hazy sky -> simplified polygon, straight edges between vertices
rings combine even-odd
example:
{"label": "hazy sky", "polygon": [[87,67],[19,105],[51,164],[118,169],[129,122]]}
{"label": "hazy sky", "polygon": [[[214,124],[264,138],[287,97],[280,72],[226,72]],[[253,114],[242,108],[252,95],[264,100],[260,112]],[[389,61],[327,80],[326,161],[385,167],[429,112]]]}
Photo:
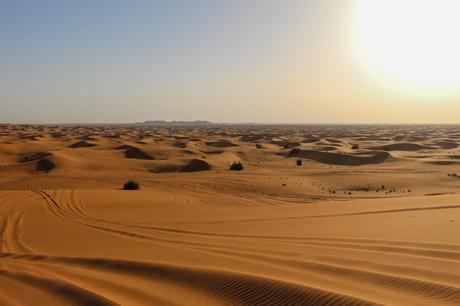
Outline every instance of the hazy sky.
{"label": "hazy sky", "polygon": [[[460,96],[456,90],[424,91],[423,87],[387,78],[357,46],[356,29],[356,0],[302,0],[213,0],[205,1],[179,0],[149,1],[63,0],[48,1],[0,0],[0,122],[51,122],[129,122],[149,120],[209,120],[217,122],[460,122]],[[382,33],[376,25],[365,34],[378,39],[371,47],[385,52],[380,63],[397,63],[398,53],[380,45]],[[445,73],[436,66],[438,57],[429,59],[432,65],[424,72],[432,83]],[[415,62],[403,72],[419,73],[419,62]],[[449,78],[449,86],[460,88],[456,78]],[[401,11],[402,20],[412,18]],[[451,59],[446,65],[457,70]],[[427,12],[434,11],[429,5]]]}

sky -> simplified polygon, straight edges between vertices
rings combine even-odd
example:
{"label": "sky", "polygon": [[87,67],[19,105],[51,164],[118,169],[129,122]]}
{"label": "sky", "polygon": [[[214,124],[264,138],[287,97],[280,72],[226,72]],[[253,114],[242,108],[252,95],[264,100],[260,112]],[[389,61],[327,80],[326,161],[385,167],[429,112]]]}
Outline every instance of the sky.
{"label": "sky", "polygon": [[[460,39],[458,24],[443,24],[444,20],[455,20],[458,16],[447,16],[456,1],[444,6],[438,4],[448,0],[397,0],[383,10],[378,7],[367,8],[365,2],[380,0],[147,0],[78,0],[0,0],[0,122],[19,123],[123,123],[150,120],[209,120],[215,122],[296,123],[460,123],[460,77],[456,45],[448,45]],[[419,17],[420,25],[428,24],[427,28],[406,28],[418,10],[417,4],[426,1],[425,9]],[[396,19],[393,29],[381,25],[373,15],[382,12],[382,23]],[[450,56],[443,56],[447,50],[454,50]],[[429,41],[439,37],[446,39],[442,41]],[[405,8],[397,4],[407,1]]]}

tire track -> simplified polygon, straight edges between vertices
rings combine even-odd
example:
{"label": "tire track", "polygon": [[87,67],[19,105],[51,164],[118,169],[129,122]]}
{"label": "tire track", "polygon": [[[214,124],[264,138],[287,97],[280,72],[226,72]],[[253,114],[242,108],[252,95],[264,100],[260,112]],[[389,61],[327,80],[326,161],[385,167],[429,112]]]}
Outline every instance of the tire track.
{"label": "tire track", "polygon": [[[28,246],[26,246],[21,237],[21,224],[25,214],[28,208],[27,204],[22,205],[18,205],[15,203],[9,203],[9,201],[4,201],[2,206],[4,207],[4,212],[0,220],[1,245],[0,251],[3,252],[30,253],[34,253]],[[19,199],[17,199],[18,203],[24,202],[32,196],[27,194],[27,196]]]}
{"label": "tire track", "polygon": [[[62,220],[107,233],[125,237],[138,239],[152,243],[165,243],[173,246],[255,263],[259,265],[304,273],[308,277],[318,277],[324,280],[333,279],[337,282],[356,287],[363,286],[384,292],[398,292],[416,299],[431,300],[435,303],[460,303],[459,276],[443,274],[420,270],[414,275],[397,272],[394,266],[386,266],[387,271],[381,271],[382,266],[376,268],[375,264],[366,269],[345,265],[309,259],[297,260],[270,251],[271,256],[265,255],[269,250],[235,247],[231,240],[255,240],[259,243],[298,244],[316,248],[325,248],[344,249],[363,252],[374,252],[407,256],[423,257],[434,260],[460,261],[459,245],[427,242],[397,241],[370,239],[330,237],[313,237],[239,235],[201,232],[107,221],[89,216],[82,208],[81,200],[76,199],[75,192],[71,191],[65,197],[60,193],[61,205],[47,191],[33,191],[44,200],[45,208],[53,215]],[[238,276],[234,286],[226,274],[220,282],[229,282],[228,288],[208,283],[200,285],[195,284],[191,285],[194,289],[205,292],[215,299],[234,303],[249,304],[255,301],[264,303],[268,301],[277,301],[270,293],[280,288],[302,298],[295,301],[329,301],[330,293],[326,294],[327,298],[322,295],[323,289],[307,290],[316,297],[312,300],[305,297],[302,292],[281,280],[264,279],[263,285],[258,285],[253,289],[258,291],[256,300],[247,293],[242,293],[244,286],[252,286],[254,276]],[[131,272],[140,262],[122,262],[96,258],[96,262],[90,262],[80,259],[35,257],[26,260],[50,261],[61,264],[83,265],[90,268],[99,269],[103,266],[110,266],[109,270],[132,274],[139,276],[140,272]],[[178,237],[178,239],[156,237],[136,232],[135,229],[139,229],[163,233]],[[199,242],[181,240],[182,236],[197,238]],[[228,244],[208,243],[203,238],[221,241]],[[206,278],[209,274],[199,271],[199,278]],[[346,293],[341,294],[336,300],[341,303]],[[233,292],[230,301],[228,295],[222,292]],[[281,281],[274,288],[269,284]],[[189,280],[195,276],[187,274]],[[178,283],[176,278],[172,283]],[[219,271],[219,278],[223,277]],[[300,286],[305,286],[309,281]]]}
{"label": "tire track", "polygon": [[[169,244],[171,246],[184,249],[192,249],[192,247],[215,247],[215,244],[207,244],[203,242],[196,242],[184,241],[175,239],[163,238],[142,234],[126,230],[127,229],[117,229],[113,228],[114,224],[97,219],[93,219],[85,216],[76,216],[78,217],[82,217],[83,220],[88,219],[93,222],[77,220],[74,215],[71,214],[67,211],[63,210],[50,194],[44,191],[35,191],[46,203],[45,207],[50,213],[64,222],[68,222],[105,233],[131,239],[137,239],[144,242],[151,243]],[[288,256],[290,253],[275,250],[271,252],[277,252]],[[219,245],[225,248],[230,247],[229,245]],[[243,250],[248,248],[239,247]],[[267,250],[259,250],[262,251],[269,251]]]}
{"label": "tire track", "polygon": [[[356,249],[375,251],[402,253],[402,254],[444,258],[445,259],[460,260],[460,245],[425,242],[399,241],[371,239],[328,237],[309,237],[301,236],[297,237],[287,236],[273,236],[245,235],[214,233],[202,232],[185,230],[132,224],[128,223],[112,222],[92,217],[81,211],[81,209],[76,209],[76,213],[81,217],[105,224],[133,228],[145,229],[181,235],[186,235],[208,237],[234,238],[253,239],[272,241],[278,243],[300,243],[314,245],[319,245],[337,247],[356,247]],[[73,192],[71,195],[71,206],[76,206]]]}

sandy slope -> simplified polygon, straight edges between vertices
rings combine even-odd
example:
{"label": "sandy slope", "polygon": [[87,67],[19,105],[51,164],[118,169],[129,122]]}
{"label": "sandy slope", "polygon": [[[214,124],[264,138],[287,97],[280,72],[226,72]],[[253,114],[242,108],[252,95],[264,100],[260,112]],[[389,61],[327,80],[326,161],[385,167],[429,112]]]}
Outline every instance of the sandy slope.
{"label": "sandy slope", "polygon": [[[457,127],[257,127],[169,128],[70,127],[5,126],[0,131],[0,305],[189,305],[228,304],[261,305],[338,304],[459,305],[460,301],[460,180],[455,175],[459,153],[454,146],[460,134]],[[138,191],[124,191],[119,188],[129,178],[137,179],[143,188]],[[241,160],[246,168],[240,172],[227,171],[233,160]],[[45,158],[54,166],[43,169],[36,165]],[[298,158],[303,160],[303,166],[295,166]],[[375,147],[390,146],[386,152]]]}

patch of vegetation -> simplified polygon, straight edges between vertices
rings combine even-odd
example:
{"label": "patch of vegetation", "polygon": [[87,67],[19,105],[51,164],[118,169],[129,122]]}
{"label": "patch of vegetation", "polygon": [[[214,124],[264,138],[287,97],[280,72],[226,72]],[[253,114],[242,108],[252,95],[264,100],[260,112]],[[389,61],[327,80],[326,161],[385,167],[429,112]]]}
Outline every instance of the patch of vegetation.
{"label": "patch of vegetation", "polygon": [[300,159],[296,160],[296,165],[298,166],[302,166],[302,162],[304,162]]}
{"label": "patch of vegetation", "polygon": [[136,182],[132,180],[130,180],[123,185],[123,190],[138,190],[140,189],[140,185]]}
{"label": "patch of vegetation", "polygon": [[30,155],[21,157],[19,160],[20,163],[24,163],[34,161],[40,160],[41,159],[52,155],[51,153],[45,152],[38,152],[40,153],[35,153]]}
{"label": "patch of vegetation", "polygon": [[240,171],[244,169],[244,168],[241,162],[239,161],[234,161],[230,167],[230,170],[235,171]]}
{"label": "patch of vegetation", "polygon": [[282,144],[283,149],[287,149],[294,148],[300,146],[300,143],[294,142],[287,142]]}
{"label": "patch of vegetation", "polygon": [[366,186],[358,185],[351,185],[346,187],[347,190],[361,192],[368,192],[373,188],[369,185],[364,185]]}
{"label": "patch of vegetation", "polygon": [[39,160],[38,161],[36,165],[36,170],[41,172],[45,172],[47,173],[54,169],[55,168],[55,164],[49,159],[47,158],[43,158]]}

